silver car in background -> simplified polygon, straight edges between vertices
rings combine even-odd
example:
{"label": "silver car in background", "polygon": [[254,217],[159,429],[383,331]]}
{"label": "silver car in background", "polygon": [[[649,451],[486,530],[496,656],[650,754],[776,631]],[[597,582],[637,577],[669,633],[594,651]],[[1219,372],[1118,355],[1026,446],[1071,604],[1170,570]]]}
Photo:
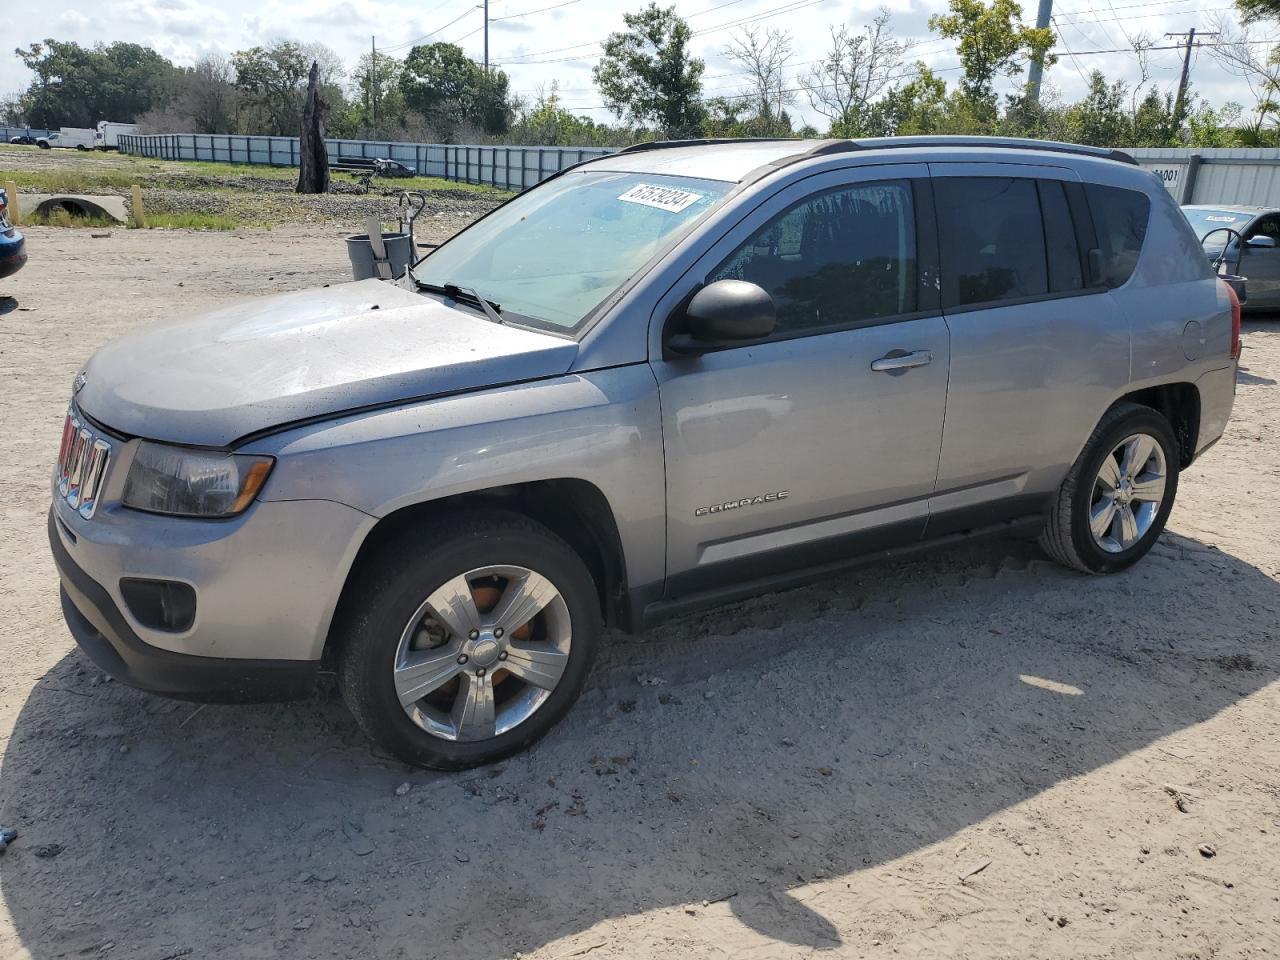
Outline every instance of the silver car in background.
{"label": "silver car in background", "polygon": [[1243,306],[1249,311],[1280,309],[1280,210],[1262,207],[1188,205],[1181,207],[1212,262],[1222,259],[1222,272],[1246,277],[1247,282],[1247,299]]}
{"label": "silver car in background", "polygon": [[306,696],[320,667],[335,669],[344,700],[370,736],[407,762],[446,769],[473,766],[515,752],[547,732],[579,696],[606,624],[637,631],[676,613],[788,586],[847,565],[979,533],[1030,529],[1057,561],[1088,574],[1119,572],[1144,556],[1167,523],[1181,471],[1222,435],[1232,407],[1239,346],[1239,302],[1210,269],[1196,235],[1160,183],[1122,154],[1068,144],[965,138],[903,138],[890,140],[651,143],[578,165],[523,193],[453,237],[397,282],[371,280],[249,301],[143,328],[99,350],[75,381],[54,476],[49,528],[68,625],[87,655],[120,680],[161,694],[206,700]]}

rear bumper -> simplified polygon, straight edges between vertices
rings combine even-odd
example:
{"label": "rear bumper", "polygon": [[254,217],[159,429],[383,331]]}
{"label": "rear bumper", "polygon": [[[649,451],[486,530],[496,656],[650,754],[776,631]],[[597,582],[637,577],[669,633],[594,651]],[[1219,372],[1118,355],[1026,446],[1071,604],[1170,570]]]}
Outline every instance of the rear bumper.
{"label": "rear bumper", "polygon": [[1229,366],[1205,373],[1195,381],[1200,400],[1200,424],[1195,453],[1197,457],[1220,439],[1225,430],[1233,408],[1236,389],[1237,363],[1233,361]]}
{"label": "rear bumper", "polygon": [[300,699],[311,695],[318,665],[316,661],[214,658],[177,653],[149,645],[136,635],[106,589],[94,580],[72,560],[56,529],[52,511],[48,520],[50,545],[61,580],[61,600],[65,620],[78,645],[98,667],[118,681],[149,692],[175,698],[211,702],[255,702]]}

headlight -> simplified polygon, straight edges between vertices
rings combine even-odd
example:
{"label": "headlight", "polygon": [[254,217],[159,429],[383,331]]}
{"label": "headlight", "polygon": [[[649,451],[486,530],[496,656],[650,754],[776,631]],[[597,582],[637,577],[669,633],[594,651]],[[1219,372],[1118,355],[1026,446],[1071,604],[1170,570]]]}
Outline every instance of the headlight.
{"label": "headlight", "polygon": [[274,464],[272,457],[229,454],[188,449],[143,441],[138,447],[127,476],[122,501],[125,506],[156,513],[185,516],[218,518],[234,516],[247,508],[262,487]]}

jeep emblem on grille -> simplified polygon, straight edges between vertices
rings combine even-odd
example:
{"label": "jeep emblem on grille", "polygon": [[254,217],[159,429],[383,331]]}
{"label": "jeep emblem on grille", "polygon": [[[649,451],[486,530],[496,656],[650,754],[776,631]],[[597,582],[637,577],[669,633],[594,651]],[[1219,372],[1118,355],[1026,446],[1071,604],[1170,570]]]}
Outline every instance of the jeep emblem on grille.
{"label": "jeep emblem on grille", "polygon": [[86,371],[80,371],[75,377],[73,381],[73,394],[77,394],[83,389],[87,382],[87,375]]}

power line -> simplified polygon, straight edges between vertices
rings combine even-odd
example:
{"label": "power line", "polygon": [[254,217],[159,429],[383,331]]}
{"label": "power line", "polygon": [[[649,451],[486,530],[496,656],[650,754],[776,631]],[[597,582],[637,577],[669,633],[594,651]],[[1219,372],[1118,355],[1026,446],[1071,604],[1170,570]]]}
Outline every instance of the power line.
{"label": "power line", "polygon": [[469,8],[441,27],[416,39],[384,48],[384,53],[409,47],[415,46],[425,40],[437,35],[471,14],[480,7],[469,7]]}
{"label": "power line", "polygon": [[583,1],[581,0],[563,0],[563,2],[515,14],[510,14],[499,17],[494,17],[490,18],[490,23],[526,17],[575,4]]}

